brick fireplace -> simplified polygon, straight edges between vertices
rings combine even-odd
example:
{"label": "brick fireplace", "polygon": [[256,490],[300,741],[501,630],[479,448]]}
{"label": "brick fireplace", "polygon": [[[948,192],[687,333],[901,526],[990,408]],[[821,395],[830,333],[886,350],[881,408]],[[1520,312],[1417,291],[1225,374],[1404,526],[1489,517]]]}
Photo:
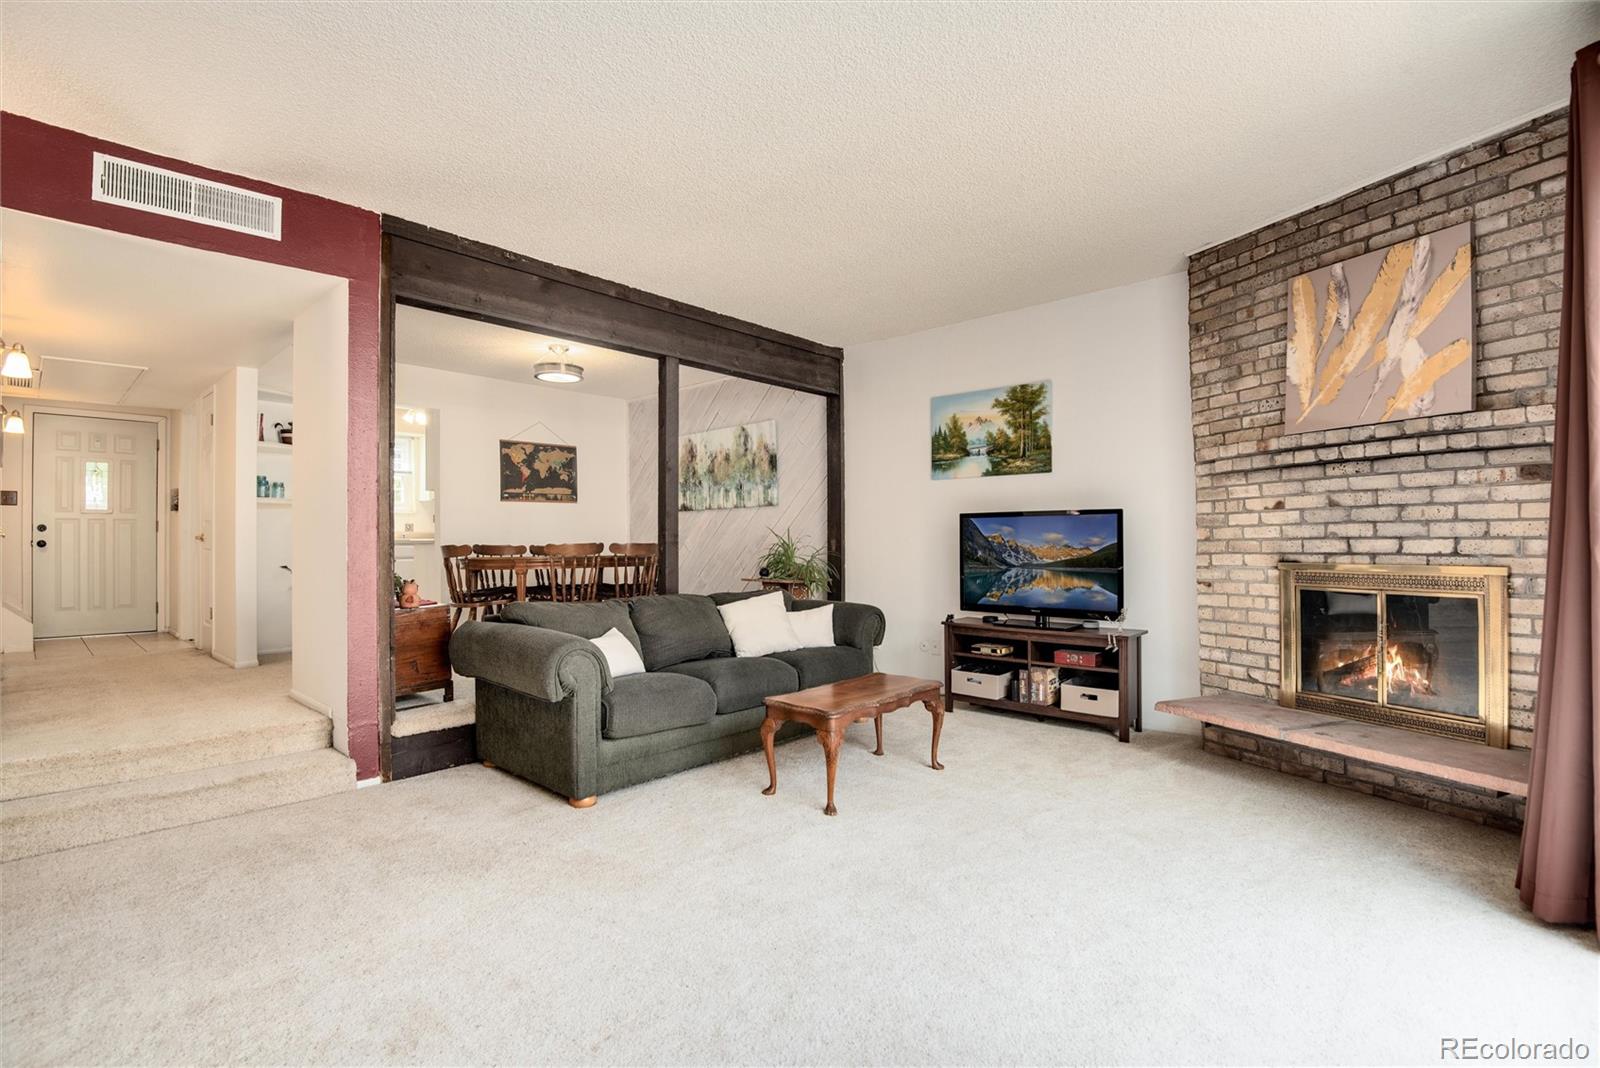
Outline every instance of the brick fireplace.
{"label": "brick fireplace", "polygon": [[[1200,657],[1204,690],[1279,701],[1284,680],[1283,578],[1278,565],[1499,568],[1505,575],[1505,745],[1521,749],[1531,745],[1548,523],[1554,386],[1561,285],[1567,115],[1562,109],[1199,253],[1190,258],[1191,387],[1196,471]],[[1474,412],[1327,431],[1287,434],[1283,414],[1288,280],[1301,273],[1466,221],[1473,225],[1475,360]],[[1207,727],[1207,748],[1293,773],[1503,824],[1521,814],[1509,799],[1470,791]]]}

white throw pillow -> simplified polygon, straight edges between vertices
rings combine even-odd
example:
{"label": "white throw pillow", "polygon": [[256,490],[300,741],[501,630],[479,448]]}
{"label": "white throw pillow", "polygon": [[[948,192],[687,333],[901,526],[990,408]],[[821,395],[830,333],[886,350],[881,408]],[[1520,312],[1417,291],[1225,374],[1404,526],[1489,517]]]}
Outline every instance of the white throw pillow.
{"label": "white throw pillow", "polygon": [[774,592],[718,606],[732,640],[736,655],[742,657],[763,656],[773,652],[790,650],[802,647],[790,625],[782,592]]}
{"label": "white throw pillow", "polygon": [[646,670],[638,651],[618,628],[613,627],[600,637],[591,640],[601,651],[608,665],[613,678],[642,673]]}
{"label": "white throw pillow", "polygon": [[815,648],[835,645],[833,622],[833,603],[821,607],[789,612],[788,621],[801,648]]}

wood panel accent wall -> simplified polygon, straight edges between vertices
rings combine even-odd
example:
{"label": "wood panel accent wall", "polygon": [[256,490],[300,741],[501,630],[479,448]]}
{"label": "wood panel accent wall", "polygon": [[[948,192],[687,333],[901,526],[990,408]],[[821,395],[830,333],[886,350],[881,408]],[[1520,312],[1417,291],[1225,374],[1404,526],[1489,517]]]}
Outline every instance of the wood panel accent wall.
{"label": "wood panel accent wall", "polygon": [[826,397],[740,379],[728,379],[679,391],[678,432],[667,439],[657,437],[658,405],[655,397],[634,401],[629,407],[630,538],[648,541],[657,529],[660,507],[676,508],[676,478],[658,495],[656,462],[660,440],[669,440],[676,474],[676,441],[685,434],[771,419],[778,423],[779,502],[777,506],[678,513],[680,571],[677,590],[693,594],[745,589],[742,577],[754,574],[754,559],[772,538],[769,530],[791,529],[796,537],[818,547],[827,545],[828,491]]}

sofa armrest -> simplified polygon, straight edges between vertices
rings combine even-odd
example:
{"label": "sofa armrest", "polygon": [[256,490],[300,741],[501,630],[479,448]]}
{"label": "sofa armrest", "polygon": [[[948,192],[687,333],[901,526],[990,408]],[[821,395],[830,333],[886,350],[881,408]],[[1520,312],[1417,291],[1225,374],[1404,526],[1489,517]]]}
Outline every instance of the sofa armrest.
{"label": "sofa armrest", "polygon": [[484,680],[552,703],[587,688],[599,696],[610,692],[613,684],[605,657],[591,641],[562,632],[510,622],[467,622],[456,629],[450,641],[450,656],[455,672]]}
{"label": "sofa armrest", "polygon": [[886,625],[884,614],[877,607],[855,602],[832,602],[823,600],[795,599],[791,607],[796,611],[833,605],[834,636],[836,644],[853,647],[868,652],[881,643],[885,635]]}

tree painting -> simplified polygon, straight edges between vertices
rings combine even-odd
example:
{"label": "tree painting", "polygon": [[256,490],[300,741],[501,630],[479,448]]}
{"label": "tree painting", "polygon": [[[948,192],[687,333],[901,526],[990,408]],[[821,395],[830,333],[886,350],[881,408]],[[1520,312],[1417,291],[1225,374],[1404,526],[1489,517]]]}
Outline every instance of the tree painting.
{"label": "tree painting", "polygon": [[1039,473],[1052,471],[1051,408],[1051,384],[1049,380],[934,397],[931,402],[931,476],[936,479]]}
{"label": "tree painting", "polygon": [[689,434],[680,439],[679,472],[679,510],[684,511],[769,507],[778,504],[778,466],[776,421],[769,420]]}
{"label": "tree painting", "polygon": [[1473,410],[1472,224],[1464,223],[1294,277],[1289,284],[1285,390],[1285,431],[1292,434]]}

